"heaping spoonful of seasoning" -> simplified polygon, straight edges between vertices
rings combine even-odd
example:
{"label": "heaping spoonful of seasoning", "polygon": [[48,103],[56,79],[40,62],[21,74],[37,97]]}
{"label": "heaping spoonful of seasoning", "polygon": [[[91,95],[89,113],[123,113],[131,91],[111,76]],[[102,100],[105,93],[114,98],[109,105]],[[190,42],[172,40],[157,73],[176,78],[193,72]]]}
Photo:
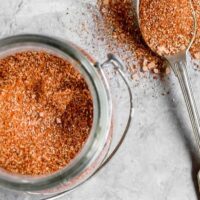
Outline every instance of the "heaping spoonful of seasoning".
{"label": "heaping spoonful of seasoning", "polygon": [[[198,148],[200,154],[200,120],[198,112],[192,90],[187,70],[189,63],[189,50],[191,46],[195,39],[197,27],[196,22],[196,17],[191,0],[137,0],[137,14],[139,26],[143,37],[148,46],[157,54],[162,57],[166,59],[169,63],[179,81],[185,101],[191,122]],[[199,187],[200,185],[200,171],[197,176]]]}

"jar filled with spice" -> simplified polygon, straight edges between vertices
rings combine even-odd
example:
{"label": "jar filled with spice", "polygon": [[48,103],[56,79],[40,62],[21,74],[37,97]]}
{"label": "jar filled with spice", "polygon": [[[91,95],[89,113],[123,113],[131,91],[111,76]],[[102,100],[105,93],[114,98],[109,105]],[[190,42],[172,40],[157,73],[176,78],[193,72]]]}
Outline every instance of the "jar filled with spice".
{"label": "jar filled with spice", "polygon": [[[132,111],[132,96],[127,79],[123,72],[123,64],[112,54],[108,54],[108,60],[101,64],[94,61],[92,57],[78,47],[69,42],[46,36],[38,35],[19,35],[0,40],[0,116],[1,120],[0,129],[0,186],[4,188],[22,192],[31,195],[44,195],[44,199],[53,198],[74,188],[90,178],[110,160],[116,152],[121,144],[128,130],[131,121]],[[102,68],[108,64],[112,64],[121,77],[128,89],[130,97],[130,109],[128,115],[128,120],[125,129],[119,142],[113,150],[110,150],[114,122],[113,118],[112,99],[108,82]]]}

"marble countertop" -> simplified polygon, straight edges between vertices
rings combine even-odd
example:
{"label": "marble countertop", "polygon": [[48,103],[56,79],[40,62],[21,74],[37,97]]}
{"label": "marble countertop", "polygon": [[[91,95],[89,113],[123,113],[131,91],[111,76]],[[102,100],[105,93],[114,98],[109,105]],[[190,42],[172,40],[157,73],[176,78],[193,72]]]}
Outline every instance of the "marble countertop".
{"label": "marble countertop", "polygon": [[[129,200],[133,199],[140,200],[196,200],[200,199],[198,195],[196,179],[196,175],[200,167],[199,163],[200,159],[197,155],[192,130],[178,83],[172,73],[169,78],[164,81],[156,81],[151,78],[142,79],[139,83],[132,81],[131,83],[134,100],[135,114],[127,138],[117,154],[111,162],[101,171],[97,175],[75,190],[57,199],[62,200],[78,200],[82,199],[93,200]],[[100,44],[94,39],[95,32],[94,23],[91,19],[93,14],[87,11],[87,6],[95,7],[97,0],[5,0],[0,0],[0,37],[22,33],[38,33],[56,36],[70,40],[86,50],[98,60],[105,59],[107,51],[105,44]],[[116,134],[123,129],[124,122],[121,122],[122,116],[126,116],[127,103],[126,92],[116,75],[111,81],[113,96],[118,103],[117,112],[116,130]],[[33,200],[33,198],[24,195],[0,189],[0,200]],[[197,100],[200,98],[200,72],[190,68],[191,79]],[[82,32],[79,25],[83,23],[88,27],[88,32]],[[170,94],[162,96],[162,92],[168,90]],[[198,106],[200,106],[200,102],[197,101]]]}

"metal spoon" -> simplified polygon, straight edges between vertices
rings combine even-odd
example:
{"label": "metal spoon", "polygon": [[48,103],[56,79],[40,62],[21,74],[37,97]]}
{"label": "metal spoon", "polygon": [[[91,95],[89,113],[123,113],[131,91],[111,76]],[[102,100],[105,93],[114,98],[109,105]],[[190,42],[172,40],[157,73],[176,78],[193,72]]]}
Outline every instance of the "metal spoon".
{"label": "metal spoon", "polygon": [[[192,1],[190,1],[191,5],[192,13],[194,21],[194,34],[186,50],[180,52],[174,55],[170,56],[164,56],[164,57],[169,63],[171,67],[179,81],[181,88],[185,101],[189,115],[193,130],[194,134],[198,146],[199,156],[200,154],[200,119],[198,111],[196,105],[191,85],[187,70],[187,68],[189,64],[189,58],[188,60],[189,54],[189,50],[195,39],[197,30],[197,23],[196,16],[195,12],[193,8]],[[140,26],[140,0],[136,0],[136,11],[138,22],[139,28]],[[197,177],[199,187],[200,189],[200,172],[199,170]],[[156,53],[151,47],[150,47],[152,51],[153,51],[160,56],[157,51]],[[149,44],[146,41],[147,45]],[[141,34],[143,34],[142,31]]]}

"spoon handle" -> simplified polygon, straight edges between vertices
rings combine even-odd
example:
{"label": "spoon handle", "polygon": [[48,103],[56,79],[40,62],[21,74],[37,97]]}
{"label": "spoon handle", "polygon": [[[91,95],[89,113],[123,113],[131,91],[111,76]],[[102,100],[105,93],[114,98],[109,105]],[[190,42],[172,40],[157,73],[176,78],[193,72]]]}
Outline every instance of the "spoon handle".
{"label": "spoon handle", "polygon": [[[183,59],[183,56],[182,59],[179,60],[174,62],[170,62],[172,68],[179,81],[182,91],[185,101],[189,115],[193,130],[194,134],[196,140],[199,153],[200,153],[200,119],[198,111],[192,89],[189,77],[187,70],[187,58]],[[200,170],[197,175],[197,178],[199,189],[200,192]]]}
{"label": "spoon handle", "polygon": [[196,104],[191,85],[187,70],[187,60],[185,59],[183,60],[172,63],[171,62],[171,66],[173,70],[179,81],[182,91],[185,101],[189,115],[193,130],[194,134],[198,146],[199,154],[200,152],[200,119]]}

